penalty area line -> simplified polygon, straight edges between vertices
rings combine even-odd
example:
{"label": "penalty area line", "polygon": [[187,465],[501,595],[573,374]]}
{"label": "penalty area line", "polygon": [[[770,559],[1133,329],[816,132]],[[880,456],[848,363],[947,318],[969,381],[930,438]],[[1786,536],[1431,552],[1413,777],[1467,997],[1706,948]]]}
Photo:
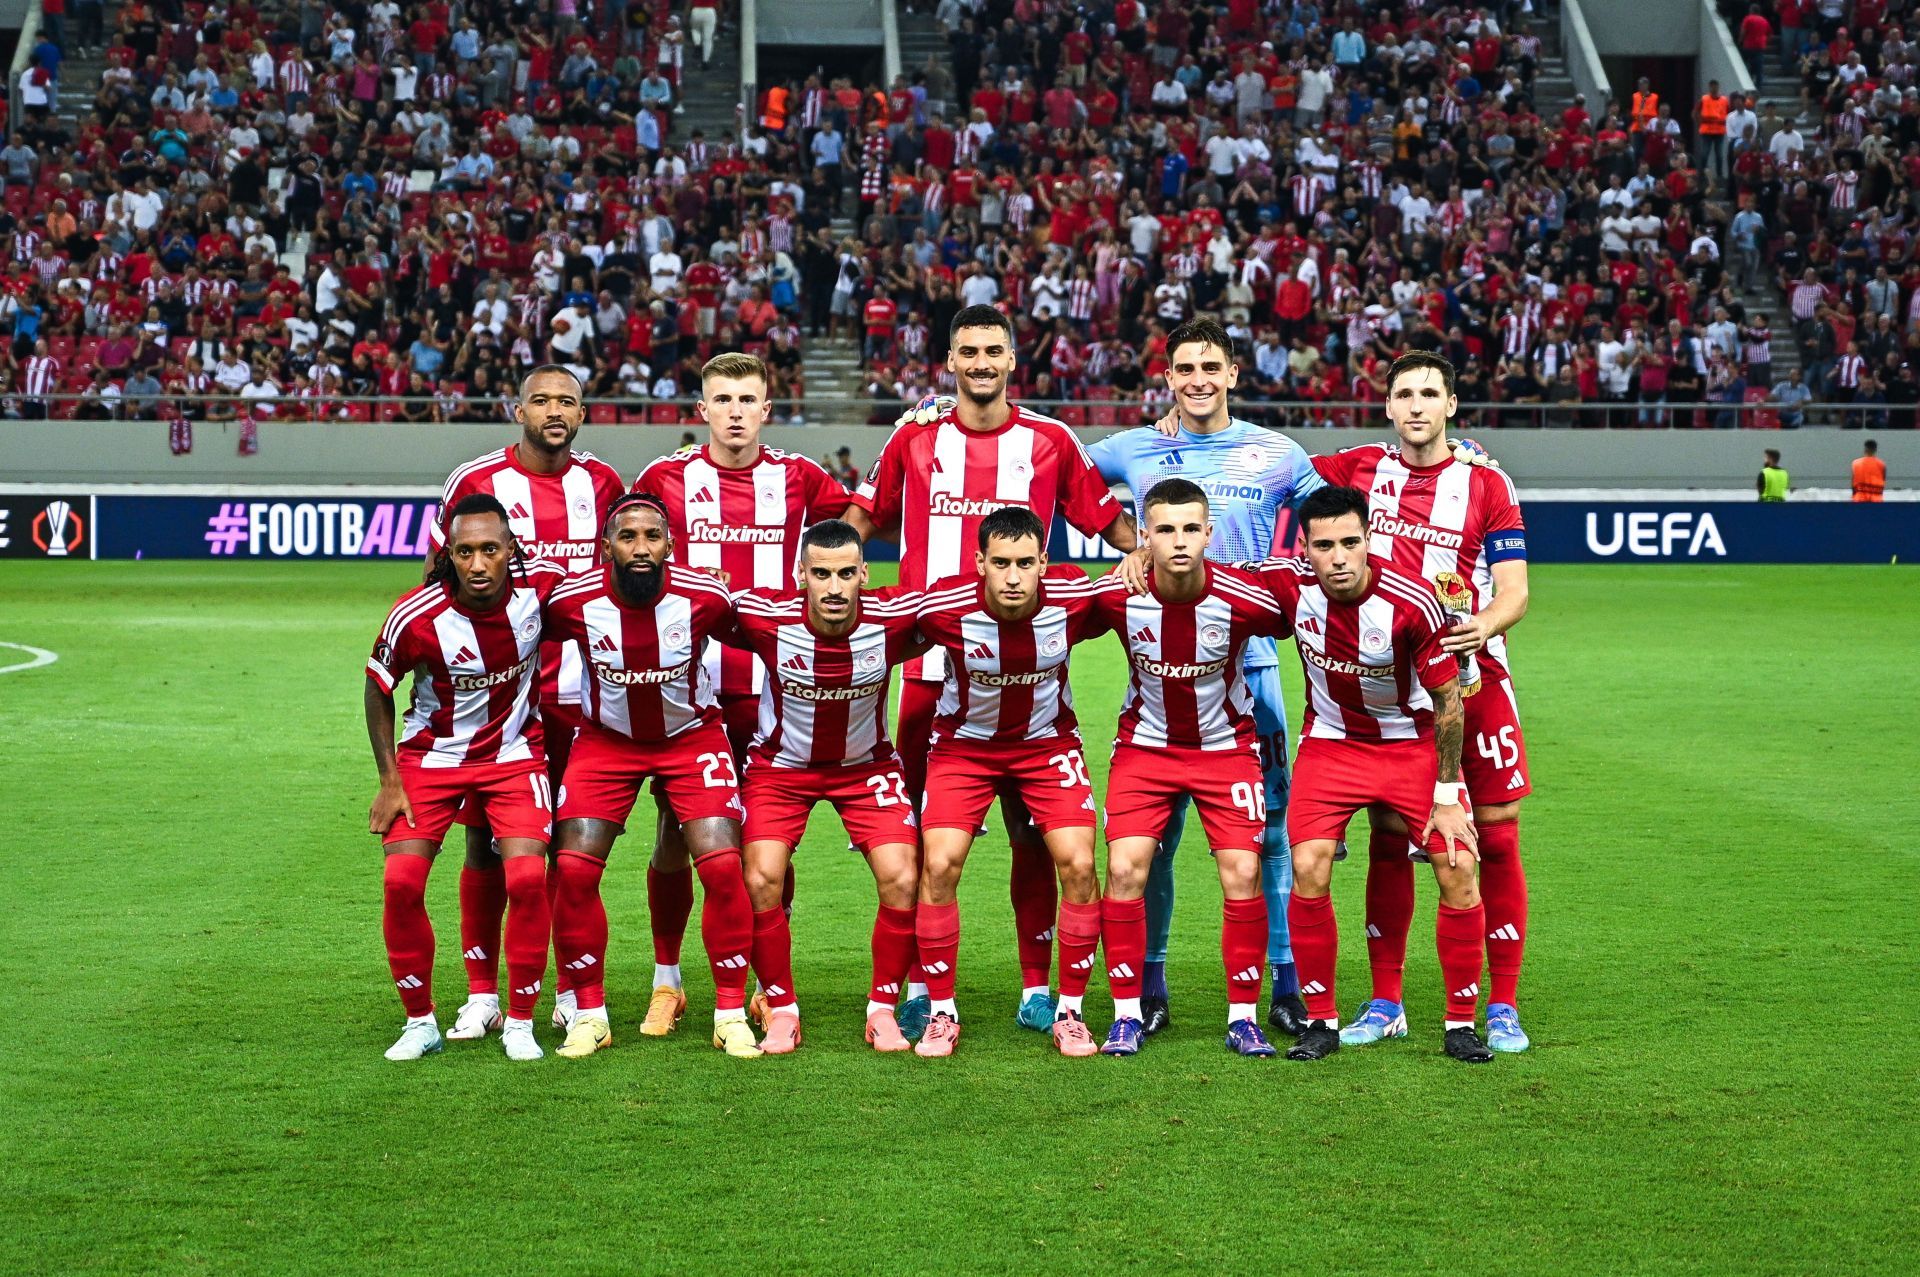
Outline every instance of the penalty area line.
{"label": "penalty area line", "polygon": [[0,648],[12,649],[29,654],[30,659],[0,667],[0,675],[28,670],[52,664],[59,659],[58,653],[24,644],[5,641],[0,641]]}

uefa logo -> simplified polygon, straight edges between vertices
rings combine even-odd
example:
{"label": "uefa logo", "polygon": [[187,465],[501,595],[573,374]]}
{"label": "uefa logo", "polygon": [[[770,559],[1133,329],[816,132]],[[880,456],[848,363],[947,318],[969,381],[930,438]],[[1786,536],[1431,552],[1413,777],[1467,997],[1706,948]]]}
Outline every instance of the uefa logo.
{"label": "uefa logo", "polygon": [[49,557],[66,557],[82,545],[85,533],[85,522],[67,501],[55,499],[47,504],[30,524],[30,534],[34,544]]}

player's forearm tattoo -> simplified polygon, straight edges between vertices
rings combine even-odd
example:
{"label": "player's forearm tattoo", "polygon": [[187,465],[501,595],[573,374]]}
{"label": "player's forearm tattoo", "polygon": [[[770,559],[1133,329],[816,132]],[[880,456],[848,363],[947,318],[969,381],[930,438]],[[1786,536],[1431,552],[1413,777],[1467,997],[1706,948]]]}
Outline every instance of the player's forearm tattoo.
{"label": "player's forearm tattoo", "polygon": [[1459,781],[1464,729],[1464,707],[1457,683],[1449,685],[1443,694],[1434,714],[1434,735],[1439,767],[1438,779],[1442,784]]}

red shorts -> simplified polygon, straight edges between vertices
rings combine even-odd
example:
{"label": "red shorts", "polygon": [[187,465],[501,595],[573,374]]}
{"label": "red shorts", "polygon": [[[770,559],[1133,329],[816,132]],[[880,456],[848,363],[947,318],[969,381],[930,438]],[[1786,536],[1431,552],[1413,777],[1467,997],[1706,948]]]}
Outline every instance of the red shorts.
{"label": "red shorts", "polygon": [[760,699],[758,695],[750,694],[721,697],[720,702],[724,727],[739,773],[744,773],[746,764],[746,751],[757,729]]}
{"label": "red shorts", "polygon": [[[1287,814],[1289,840],[1295,845],[1314,839],[1341,840],[1354,814],[1370,805],[1381,804],[1393,809],[1407,826],[1409,843],[1416,842],[1431,813],[1438,766],[1432,738],[1386,741],[1354,741],[1307,737],[1301,742],[1295,757]],[[1436,831],[1428,836],[1423,848],[1431,854],[1445,854],[1445,838]]]}
{"label": "red shorts", "polygon": [[414,811],[413,821],[400,816],[382,839],[386,845],[417,838],[440,844],[457,816],[469,807],[490,826],[495,839],[518,838],[547,842],[551,836],[553,818],[550,786],[542,759],[452,767],[424,767],[402,756],[399,767],[403,789]]}
{"label": "red shorts", "polygon": [[[579,705],[550,701],[541,704],[538,709],[546,759],[545,766],[551,792],[560,790],[575,732],[585,722]],[[470,801],[463,805],[457,816],[458,823],[467,826],[485,825],[486,821],[477,802]]]}
{"label": "red shorts", "polygon": [[1060,828],[1095,826],[1095,805],[1079,739],[1058,737],[1049,740],[1003,744],[957,740],[938,741],[930,749],[921,827],[979,829],[995,796],[1020,802],[1042,834]]}
{"label": "red shorts", "polygon": [[823,800],[832,803],[842,818],[850,841],[864,853],[887,844],[919,845],[916,820],[897,757],[868,765],[837,768],[776,768],[755,764],[747,769],[743,791],[748,811],[744,842],[775,841],[795,848],[804,836],[812,807]]}
{"label": "red shorts", "polygon": [[1108,844],[1128,837],[1162,837],[1178,798],[1189,794],[1198,811],[1211,849],[1260,850],[1265,828],[1265,788],[1257,751],[1252,747],[1221,750],[1146,747],[1118,743],[1113,754],[1108,783],[1104,833]]}
{"label": "red shorts", "polygon": [[578,731],[560,795],[558,819],[601,819],[625,826],[643,783],[651,777],[681,823],[708,818],[742,820],[744,814],[734,762],[723,729],[717,725],[695,729],[664,743],[642,743],[589,723]]}
{"label": "red shorts", "polygon": [[1483,678],[1478,691],[1463,701],[1465,716],[1465,739],[1463,743],[1462,778],[1471,793],[1481,804],[1498,805],[1518,800],[1532,793],[1525,745],[1511,679],[1506,673],[1482,661]]}

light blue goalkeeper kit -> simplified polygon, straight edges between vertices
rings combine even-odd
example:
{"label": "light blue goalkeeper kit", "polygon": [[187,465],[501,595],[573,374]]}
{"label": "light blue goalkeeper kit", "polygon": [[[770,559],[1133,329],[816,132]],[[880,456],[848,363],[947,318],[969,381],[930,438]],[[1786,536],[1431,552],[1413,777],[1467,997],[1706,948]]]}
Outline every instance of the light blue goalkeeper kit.
{"label": "light blue goalkeeper kit", "polygon": [[[1207,494],[1214,531],[1206,557],[1217,562],[1254,561],[1291,550],[1291,519],[1286,522],[1288,545],[1274,545],[1282,512],[1325,485],[1308,455],[1286,435],[1234,418],[1224,430],[1207,436],[1182,430],[1172,438],[1146,427],[1110,435],[1088,449],[1104,478],[1131,488],[1144,539],[1144,498],[1155,484],[1173,476],[1191,480]],[[1254,638],[1245,646],[1243,662],[1250,691],[1266,789],[1266,825],[1261,852],[1262,886],[1269,918],[1268,960],[1273,969],[1276,995],[1297,991],[1287,924],[1287,907],[1292,881],[1291,853],[1285,826],[1289,787],[1285,714],[1274,639]],[[1184,831],[1187,803],[1176,806],[1152,866],[1146,895],[1149,977],[1163,977],[1173,903],[1172,857]]]}

